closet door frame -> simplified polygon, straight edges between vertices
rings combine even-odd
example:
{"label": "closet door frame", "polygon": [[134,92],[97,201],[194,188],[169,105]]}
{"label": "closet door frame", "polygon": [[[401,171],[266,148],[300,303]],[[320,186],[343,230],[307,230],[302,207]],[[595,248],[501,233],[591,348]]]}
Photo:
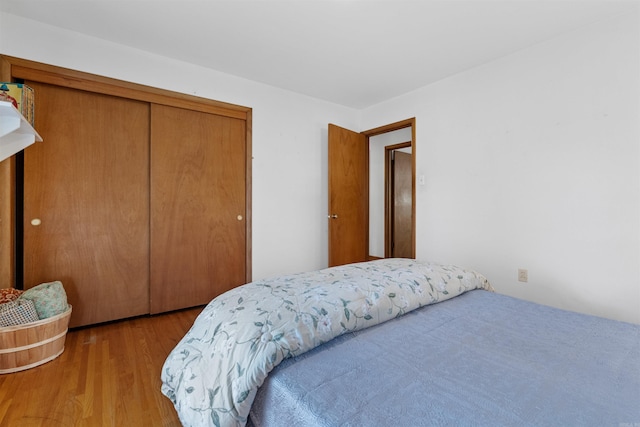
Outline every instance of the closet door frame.
{"label": "closet door frame", "polygon": [[[199,111],[244,120],[246,124],[245,153],[245,191],[246,209],[244,214],[246,230],[245,273],[246,282],[250,282],[252,276],[251,261],[252,257],[251,244],[252,239],[251,226],[252,222],[251,207],[252,112],[251,108],[133,83],[4,55],[0,55],[0,81],[20,82],[28,80],[135,100]],[[0,162],[0,197],[3,202],[3,208],[0,212],[0,247],[0,283],[6,283],[21,288],[21,272],[16,271],[21,267],[22,254],[21,233],[21,209],[19,197],[16,197],[16,171],[20,168],[18,155]],[[10,202],[5,205],[5,199]]]}

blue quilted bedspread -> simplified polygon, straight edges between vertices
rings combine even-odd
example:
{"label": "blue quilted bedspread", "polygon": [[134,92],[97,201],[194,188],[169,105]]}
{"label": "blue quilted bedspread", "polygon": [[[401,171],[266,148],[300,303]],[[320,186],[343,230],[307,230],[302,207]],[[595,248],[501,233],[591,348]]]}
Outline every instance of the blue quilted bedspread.
{"label": "blue quilted bedspread", "polygon": [[485,291],[478,290],[465,293],[452,299],[422,308],[372,328],[346,334],[301,356],[286,360],[273,370],[257,394],[250,416],[250,424],[260,427],[290,425],[303,426],[589,426],[640,427],[640,326],[560,310]]}

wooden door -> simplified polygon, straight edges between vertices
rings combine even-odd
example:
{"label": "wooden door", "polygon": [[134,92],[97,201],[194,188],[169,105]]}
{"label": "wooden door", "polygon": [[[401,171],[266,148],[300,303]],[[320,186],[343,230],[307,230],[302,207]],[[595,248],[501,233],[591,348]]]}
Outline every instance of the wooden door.
{"label": "wooden door", "polygon": [[14,279],[15,275],[14,265],[15,261],[14,255],[15,235],[14,231],[15,221],[14,209],[15,203],[15,193],[14,188],[15,184],[14,175],[15,165],[14,158],[13,157],[0,161],[0,282],[4,285],[1,287],[15,287],[16,284]]}
{"label": "wooden door", "polygon": [[154,313],[205,304],[218,295],[245,282],[246,230],[245,225],[246,191],[246,132],[244,120],[167,106],[151,104],[151,251],[150,274],[151,312]]}
{"label": "wooden door", "polygon": [[412,247],[412,181],[412,155],[395,149],[394,153],[393,166],[392,204],[393,202],[392,251],[392,257],[407,258],[413,258]]}
{"label": "wooden door", "polygon": [[333,266],[356,262],[366,261],[368,249],[368,149],[365,136],[329,123],[328,134],[328,187],[329,199],[328,203],[329,215],[329,266]]}
{"label": "wooden door", "polygon": [[147,103],[41,83],[28,81],[37,94],[35,117],[38,131],[46,142],[35,144],[24,150],[24,283],[26,289],[43,282],[61,280],[73,309],[70,326],[81,326],[148,313],[149,303],[148,291],[149,151],[149,107]]}

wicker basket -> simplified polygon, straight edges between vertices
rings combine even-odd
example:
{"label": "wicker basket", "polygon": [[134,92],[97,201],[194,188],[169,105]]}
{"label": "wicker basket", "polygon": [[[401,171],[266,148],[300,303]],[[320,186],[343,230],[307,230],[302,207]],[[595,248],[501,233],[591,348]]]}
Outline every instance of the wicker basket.
{"label": "wicker basket", "polygon": [[67,311],[55,316],[35,322],[20,325],[5,327],[0,327],[0,375],[29,369],[41,365],[58,357],[63,351],[70,317],[72,310],[70,305]]}

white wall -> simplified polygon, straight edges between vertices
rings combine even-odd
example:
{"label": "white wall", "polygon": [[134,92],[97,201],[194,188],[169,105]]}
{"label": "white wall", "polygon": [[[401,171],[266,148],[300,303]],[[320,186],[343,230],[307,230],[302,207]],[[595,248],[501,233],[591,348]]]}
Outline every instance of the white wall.
{"label": "white wall", "polygon": [[[426,185],[417,187],[417,258],[468,266],[484,273],[499,292],[559,307],[640,323],[640,206],[639,51],[638,16],[625,16],[589,26],[362,111],[354,110],[180,62],[0,13],[0,53],[246,106],[253,107],[253,279],[278,274],[327,266],[326,181],[326,123],[331,122],[357,131],[416,117],[417,176],[425,175]],[[518,267],[530,270],[527,285],[516,281]]]}
{"label": "white wall", "polygon": [[322,268],[327,266],[327,124],[331,122],[352,129],[359,128],[358,111],[207,69],[85,36],[14,16],[0,13],[0,53],[128,81],[246,106],[253,108],[253,278],[258,279],[266,276]]}
{"label": "white wall", "polygon": [[[638,14],[596,23],[362,111],[364,129],[416,116],[417,175],[425,175],[426,185],[417,187],[417,257],[423,259],[469,266],[485,274],[499,292],[558,307],[633,322],[640,324],[640,41]],[[529,269],[529,283],[517,282],[517,268]]]}

